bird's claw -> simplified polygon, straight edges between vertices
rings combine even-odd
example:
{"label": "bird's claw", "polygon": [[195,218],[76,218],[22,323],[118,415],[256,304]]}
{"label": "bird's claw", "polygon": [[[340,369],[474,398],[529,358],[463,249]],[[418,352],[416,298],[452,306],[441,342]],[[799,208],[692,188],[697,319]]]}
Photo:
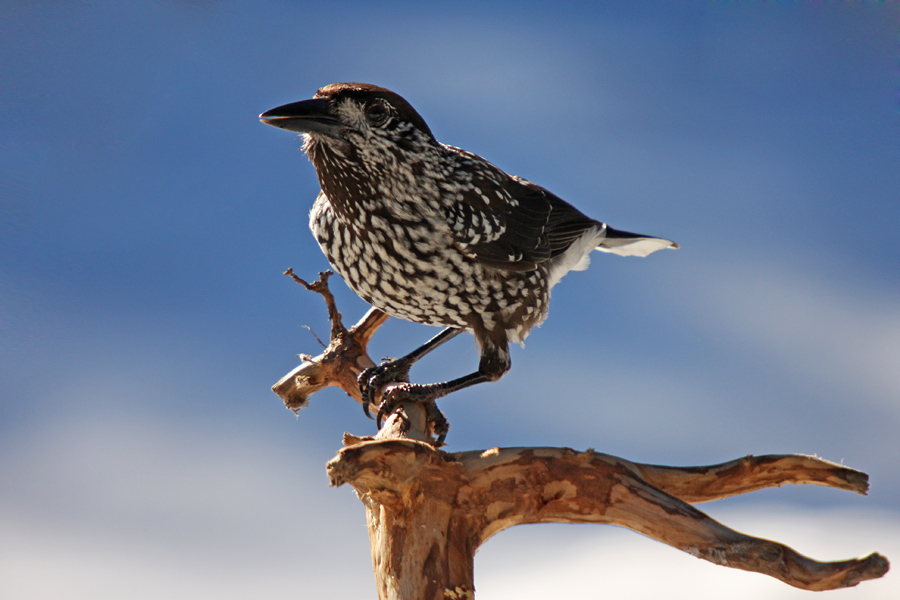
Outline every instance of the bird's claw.
{"label": "bird's claw", "polygon": [[431,426],[432,433],[436,436],[435,447],[442,446],[449,430],[449,422],[437,406],[436,399],[442,395],[431,386],[406,383],[406,384],[393,387],[384,393],[376,417],[376,423],[379,431],[386,417],[392,414],[402,402],[416,402],[422,405],[426,413],[426,420]]}
{"label": "bird's claw", "polygon": [[362,397],[362,405],[365,415],[371,419],[370,406],[379,406],[378,397],[382,395],[385,386],[390,383],[409,381],[408,374],[409,368],[399,364],[399,360],[385,362],[376,366],[367,368],[360,373],[357,380]]}
{"label": "bird's claw", "polygon": [[[371,419],[371,407],[378,407],[375,419],[379,431],[386,418],[394,412],[402,402],[415,402],[421,404],[425,410],[426,421],[430,426],[432,435],[436,436],[435,447],[441,447],[449,430],[449,423],[441,411],[437,408],[436,399],[448,394],[446,384],[436,384],[422,385],[409,383],[409,372],[412,361],[407,357],[390,361],[363,370],[357,378],[361,394],[364,413]],[[397,384],[388,388],[388,384]]]}

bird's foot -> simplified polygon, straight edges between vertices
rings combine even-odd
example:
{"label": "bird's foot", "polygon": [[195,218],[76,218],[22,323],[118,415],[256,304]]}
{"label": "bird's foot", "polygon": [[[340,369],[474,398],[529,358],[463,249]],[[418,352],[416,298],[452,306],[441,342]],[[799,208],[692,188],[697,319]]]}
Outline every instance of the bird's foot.
{"label": "bird's foot", "polygon": [[449,430],[450,425],[443,413],[437,408],[436,399],[446,395],[440,384],[425,385],[406,383],[393,387],[384,393],[376,418],[376,425],[381,429],[383,421],[396,410],[402,402],[415,402],[421,404],[425,410],[427,423],[436,439],[434,446],[438,447],[442,446]]}
{"label": "bird's foot", "polygon": [[380,365],[365,369],[358,376],[357,380],[362,397],[362,404],[363,410],[367,417],[372,418],[370,407],[379,405],[386,385],[392,383],[409,381],[409,366],[404,364],[401,359],[384,362]]}

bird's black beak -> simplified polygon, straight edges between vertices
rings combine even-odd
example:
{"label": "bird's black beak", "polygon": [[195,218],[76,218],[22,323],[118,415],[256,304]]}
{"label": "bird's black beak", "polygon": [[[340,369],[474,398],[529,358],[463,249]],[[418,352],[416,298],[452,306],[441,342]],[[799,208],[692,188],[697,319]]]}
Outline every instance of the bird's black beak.
{"label": "bird's black beak", "polygon": [[302,133],[322,135],[338,139],[340,131],[345,127],[328,111],[328,101],[324,99],[311,99],[284,105],[267,111],[261,114],[259,118],[263,123],[287,130]]}

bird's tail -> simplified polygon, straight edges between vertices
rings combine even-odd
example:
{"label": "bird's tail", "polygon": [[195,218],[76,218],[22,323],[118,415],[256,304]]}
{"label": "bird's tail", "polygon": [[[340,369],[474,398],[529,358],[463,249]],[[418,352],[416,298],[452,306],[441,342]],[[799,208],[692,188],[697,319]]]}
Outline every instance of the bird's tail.
{"label": "bird's tail", "polygon": [[602,231],[603,237],[597,241],[597,250],[613,253],[622,256],[637,256],[644,257],[658,250],[667,248],[676,249],[680,247],[677,243],[665,239],[618,230],[607,226]]}

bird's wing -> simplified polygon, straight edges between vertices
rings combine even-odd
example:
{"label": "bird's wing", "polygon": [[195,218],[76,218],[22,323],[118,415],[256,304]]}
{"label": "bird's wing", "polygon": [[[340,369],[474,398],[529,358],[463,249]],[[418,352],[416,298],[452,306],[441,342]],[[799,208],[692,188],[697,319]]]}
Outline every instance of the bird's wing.
{"label": "bird's wing", "polygon": [[454,237],[463,251],[486,265],[507,270],[526,271],[535,269],[537,265],[561,254],[589,229],[604,227],[601,223],[586,216],[572,206],[543,188],[523,179],[510,176],[477,156],[459,150],[462,156],[478,163],[476,169],[466,169],[467,180],[453,190],[453,201],[446,204],[445,215]]}

